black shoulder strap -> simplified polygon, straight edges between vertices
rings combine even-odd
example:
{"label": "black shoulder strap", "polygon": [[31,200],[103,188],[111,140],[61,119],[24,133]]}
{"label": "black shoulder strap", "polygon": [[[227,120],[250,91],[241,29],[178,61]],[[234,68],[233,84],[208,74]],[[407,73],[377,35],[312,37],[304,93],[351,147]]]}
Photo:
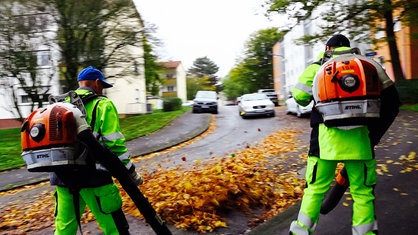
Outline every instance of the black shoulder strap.
{"label": "black shoulder strap", "polygon": [[90,94],[86,96],[85,95],[82,99],[82,101],[84,105],[86,104],[97,97],[99,97],[99,95],[94,93]]}
{"label": "black shoulder strap", "polygon": [[81,219],[80,208],[80,198],[79,200],[80,194],[80,188],[76,187],[71,187],[69,188],[71,195],[72,193],[73,199],[73,203],[75,211],[76,219],[77,220],[80,233],[83,234],[83,233],[80,220]]}
{"label": "black shoulder strap", "polygon": [[312,64],[322,65],[322,58],[321,60],[313,62]]}

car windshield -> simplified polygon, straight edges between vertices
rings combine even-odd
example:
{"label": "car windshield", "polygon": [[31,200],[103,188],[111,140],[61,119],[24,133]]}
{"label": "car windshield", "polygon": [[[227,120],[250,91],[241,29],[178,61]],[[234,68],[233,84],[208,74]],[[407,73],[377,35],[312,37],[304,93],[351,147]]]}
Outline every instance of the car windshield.
{"label": "car windshield", "polygon": [[196,97],[197,98],[203,98],[216,99],[216,93],[214,92],[197,92]]}
{"label": "car windshield", "polygon": [[253,100],[261,100],[268,99],[268,98],[265,94],[259,93],[255,93],[251,94],[247,94],[243,96],[242,95],[242,100],[248,101]]}

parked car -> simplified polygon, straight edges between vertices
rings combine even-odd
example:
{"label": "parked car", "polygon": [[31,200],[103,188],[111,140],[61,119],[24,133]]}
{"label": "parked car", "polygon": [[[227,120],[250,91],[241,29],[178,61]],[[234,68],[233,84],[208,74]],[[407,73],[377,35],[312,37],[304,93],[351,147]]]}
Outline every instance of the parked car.
{"label": "parked car", "polygon": [[238,107],[239,115],[243,118],[245,119],[246,117],[253,116],[269,116],[274,117],[275,115],[275,104],[268,98],[266,94],[262,93],[252,93],[250,94],[246,94],[241,96],[238,103]]}
{"label": "parked car", "polygon": [[313,100],[306,106],[305,107],[298,104],[294,98],[293,96],[289,96],[289,98],[285,101],[286,109],[286,114],[296,114],[297,117],[301,117],[310,114],[312,110],[314,102]]}
{"label": "parked car", "polygon": [[258,93],[262,93],[266,94],[271,101],[276,105],[274,106],[278,106],[279,104],[278,97],[276,91],[273,89],[260,89],[259,88]]}
{"label": "parked car", "polygon": [[218,113],[218,100],[217,93],[214,91],[197,91],[195,98],[193,101],[192,110],[193,113],[204,112],[210,112],[216,114]]}

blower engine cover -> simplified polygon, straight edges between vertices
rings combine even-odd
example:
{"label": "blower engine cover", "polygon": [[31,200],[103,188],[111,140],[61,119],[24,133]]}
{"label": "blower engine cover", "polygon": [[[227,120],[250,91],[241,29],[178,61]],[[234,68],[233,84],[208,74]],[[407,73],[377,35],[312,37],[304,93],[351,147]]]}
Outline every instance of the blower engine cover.
{"label": "blower engine cover", "polygon": [[313,95],[316,102],[316,107],[323,116],[324,122],[327,126],[340,126],[365,125],[372,120],[380,117],[380,99],[381,85],[376,68],[373,64],[369,62],[369,58],[360,55],[352,54],[348,54],[339,56],[329,61],[320,68],[315,77],[313,84]]}
{"label": "blower engine cover", "polygon": [[78,166],[86,166],[86,154],[85,150],[77,140],[77,135],[79,130],[78,121],[82,115],[80,110],[73,104],[63,102],[51,104],[44,108],[40,108],[31,113],[29,117],[24,122],[21,129],[21,134],[22,156],[26,163],[28,171],[37,172],[49,172],[56,171],[63,168]]}

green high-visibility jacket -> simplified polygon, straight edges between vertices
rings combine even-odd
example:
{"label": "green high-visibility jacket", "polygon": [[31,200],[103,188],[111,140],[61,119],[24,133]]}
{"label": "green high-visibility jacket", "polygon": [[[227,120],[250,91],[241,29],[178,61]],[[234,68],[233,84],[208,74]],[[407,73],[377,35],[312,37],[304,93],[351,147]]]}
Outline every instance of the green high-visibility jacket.
{"label": "green high-visibility jacket", "polygon": [[[117,109],[111,100],[104,96],[100,96],[89,101],[84,104],[86,112],[86,119],[87,123],[91,125],[93,117],[93,113],[94,107],[96,107],[95,116],[95,122],[92,128],[93,133],[96,138],[105,146],[118,156],[128,169],[132,167],[128,150],[125,144],[126,140],[121,130],[119,120]],[[90,89],[86,88],[80,88],[75,91],[82,99],[94,95],[94,93]],[[101,166],[97,164],[97,168],[101,169]]]}

